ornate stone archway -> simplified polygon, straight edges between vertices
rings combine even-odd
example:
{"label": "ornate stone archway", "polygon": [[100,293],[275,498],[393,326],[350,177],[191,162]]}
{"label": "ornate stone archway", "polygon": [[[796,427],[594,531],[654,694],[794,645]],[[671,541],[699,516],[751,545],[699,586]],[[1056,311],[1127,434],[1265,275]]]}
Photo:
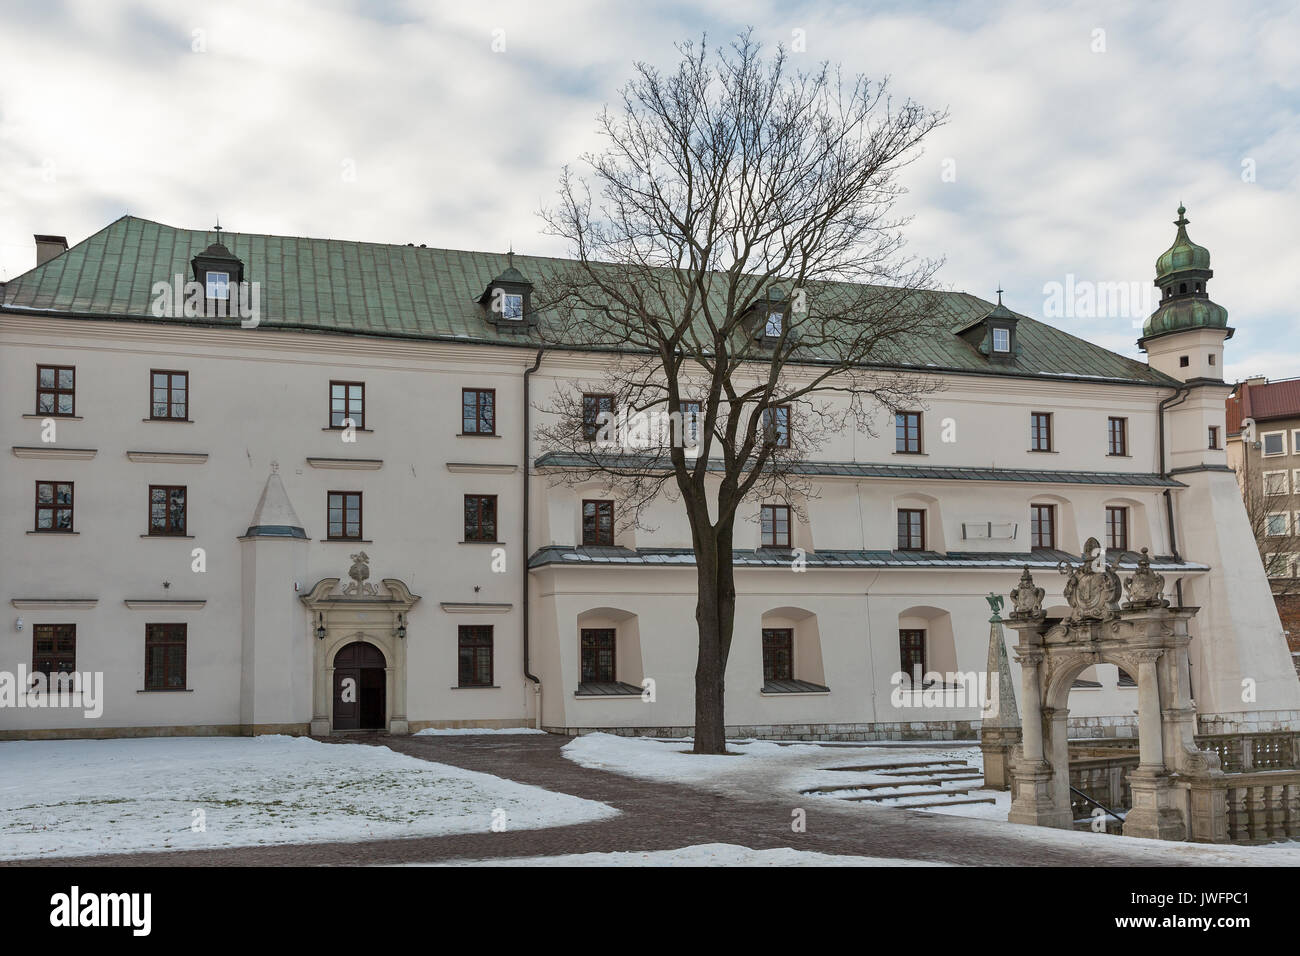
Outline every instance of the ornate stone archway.
{"label": "ornate stone archway", "polygon": [[1120,604],[1121,585],[1113,567],[1105,566],[1097,539],[1089,539],[1079,567],[1063,562],[1058,570],[1069,577],[1064,591],[1071,614],[1048,628],[1041,604],[1044,593],[1025,567],[1019,586],[1011,592],[1014,609],[1006,623],[1020,634],[1015,651],[1022,670],[1023,743],[1012,770],[1015,791],[1009,821],[1065,828],[1073,827],[1069,786],[1068,695],[1075,676],[1091,663],[1115,663],[1137,677],[1139,765],[1129,776],[1133,802],[1123,825],[1124,835],[1176,840],[1188,838],[1192,814],[1217,815],[1219,807],[1193,805],[1193,799],[1212,799],[1213,790],[1187,786],[1191,779],[1219,773],[1218,756],[1195,747],[1196,722],[1190,696],[1187,624],[1200,608],[1171,606],[1163,596],[1164,577],[1152,571],[1145,548],[1134,575],[1123,585],[1129,599]]}
{"label": "ornate stone archway", "polygon": [[386,664],[385,686],[386,726],[391,734],[409,734],[406,704],[407,690],[406,653],[407,617],[412,606],[420,600],[401,580],[386,578],[377,586],[369,582],[368,558],[364,551],[352,556],[353,564],[349,572],[351,582],[339,588],[340,578],[324,578],[299,600],[311,610],[311,624],[314,653],[311,734],[326,735],[333,731],[334,658],[340,649],[356,640],[371,644],[383,654]]}

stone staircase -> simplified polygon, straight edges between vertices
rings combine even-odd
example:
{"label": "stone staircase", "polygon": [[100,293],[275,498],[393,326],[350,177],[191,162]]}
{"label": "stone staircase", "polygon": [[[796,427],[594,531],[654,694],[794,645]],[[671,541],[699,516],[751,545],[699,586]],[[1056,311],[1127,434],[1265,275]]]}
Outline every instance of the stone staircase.
{"label": "stone staircase", "polygon": [[962,759],[935,759],[891,763],[825,768],[828,772],[856,773],[857,779],[847,779],[842,783],[803,789],[804,793],[895,808],[919,809],[966,804],[995,803],[992,796],[971,796],[971,792],[983,788],[983,774]]}

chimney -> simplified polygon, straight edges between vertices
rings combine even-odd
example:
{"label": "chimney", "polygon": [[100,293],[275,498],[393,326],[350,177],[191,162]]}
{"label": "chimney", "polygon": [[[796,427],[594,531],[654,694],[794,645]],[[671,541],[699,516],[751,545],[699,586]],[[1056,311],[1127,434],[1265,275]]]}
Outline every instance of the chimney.
{"label": "chimney", "polygon": [[1245,384],[1252,386],[1262,386],[1268,384],[1268,380],[1266,376],[1258,375],[1246,379]]}
{"label": "chimney", "polygon": [[37,261],[38,266],[66,251],[68,248],[67,237],[51,235],[34,235],[36,247]]}

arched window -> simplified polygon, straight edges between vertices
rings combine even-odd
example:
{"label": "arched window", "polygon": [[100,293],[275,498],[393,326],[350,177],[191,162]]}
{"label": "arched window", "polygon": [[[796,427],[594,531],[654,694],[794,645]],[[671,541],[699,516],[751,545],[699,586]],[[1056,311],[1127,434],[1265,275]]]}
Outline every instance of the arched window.
{"label": "arched window", "polygon": [[1186,283],[1180,283],[1179,290],[1180,294],[1185,294],[1187,291],[1187,287]]}

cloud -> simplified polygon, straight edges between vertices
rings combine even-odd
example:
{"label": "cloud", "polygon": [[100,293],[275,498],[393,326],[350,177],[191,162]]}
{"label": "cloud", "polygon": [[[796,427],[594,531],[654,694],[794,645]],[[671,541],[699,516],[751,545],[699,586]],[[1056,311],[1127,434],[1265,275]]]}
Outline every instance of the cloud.
{"label": "cloud", "polygon": [[[642,59],[667,66],[676,60],[673,43],[707,34],[722,43],[748,23],[770,45],[802,32],[808,51],[791,57],[801,67],[827,59],[872,76],[891,74],[896,93],[951,112],[907,174],[911,250],[946,259],[943,281],[988,298],[1000,282],[1010,307],[1042,317],[1045,285],[1067,279],[1151,284],[1154,259],[1172,242],[1174,208],[1186,201],[1193,237],[1212,251],[1216,276],[1209,289],[1238,330],[1226,353],[1228,376],[1300,374],[1300,327],[1289,282],[1300,264],[1294,224],[1300,220],[1299,11],[1291,4],[948,4],[744,3],[625,5],[591,3],[243,2],[216,4],[148,0],[127,4],[34,0],[7,5],[0,45],[0,244],[0,282],[34,265],[31,233],[55,232],[77,242],[125,211],[186,227],[209,225],[218,214],[229,229],[443,246],[562,254],[564,249],[542,234],[536,210],[553,195],[560,166],[598,145],[593,118]],[[1052,319],[1073,333],[1137,356],[1132,316]],[[940,178],[943,160],[954,163],[955,182]]]}

